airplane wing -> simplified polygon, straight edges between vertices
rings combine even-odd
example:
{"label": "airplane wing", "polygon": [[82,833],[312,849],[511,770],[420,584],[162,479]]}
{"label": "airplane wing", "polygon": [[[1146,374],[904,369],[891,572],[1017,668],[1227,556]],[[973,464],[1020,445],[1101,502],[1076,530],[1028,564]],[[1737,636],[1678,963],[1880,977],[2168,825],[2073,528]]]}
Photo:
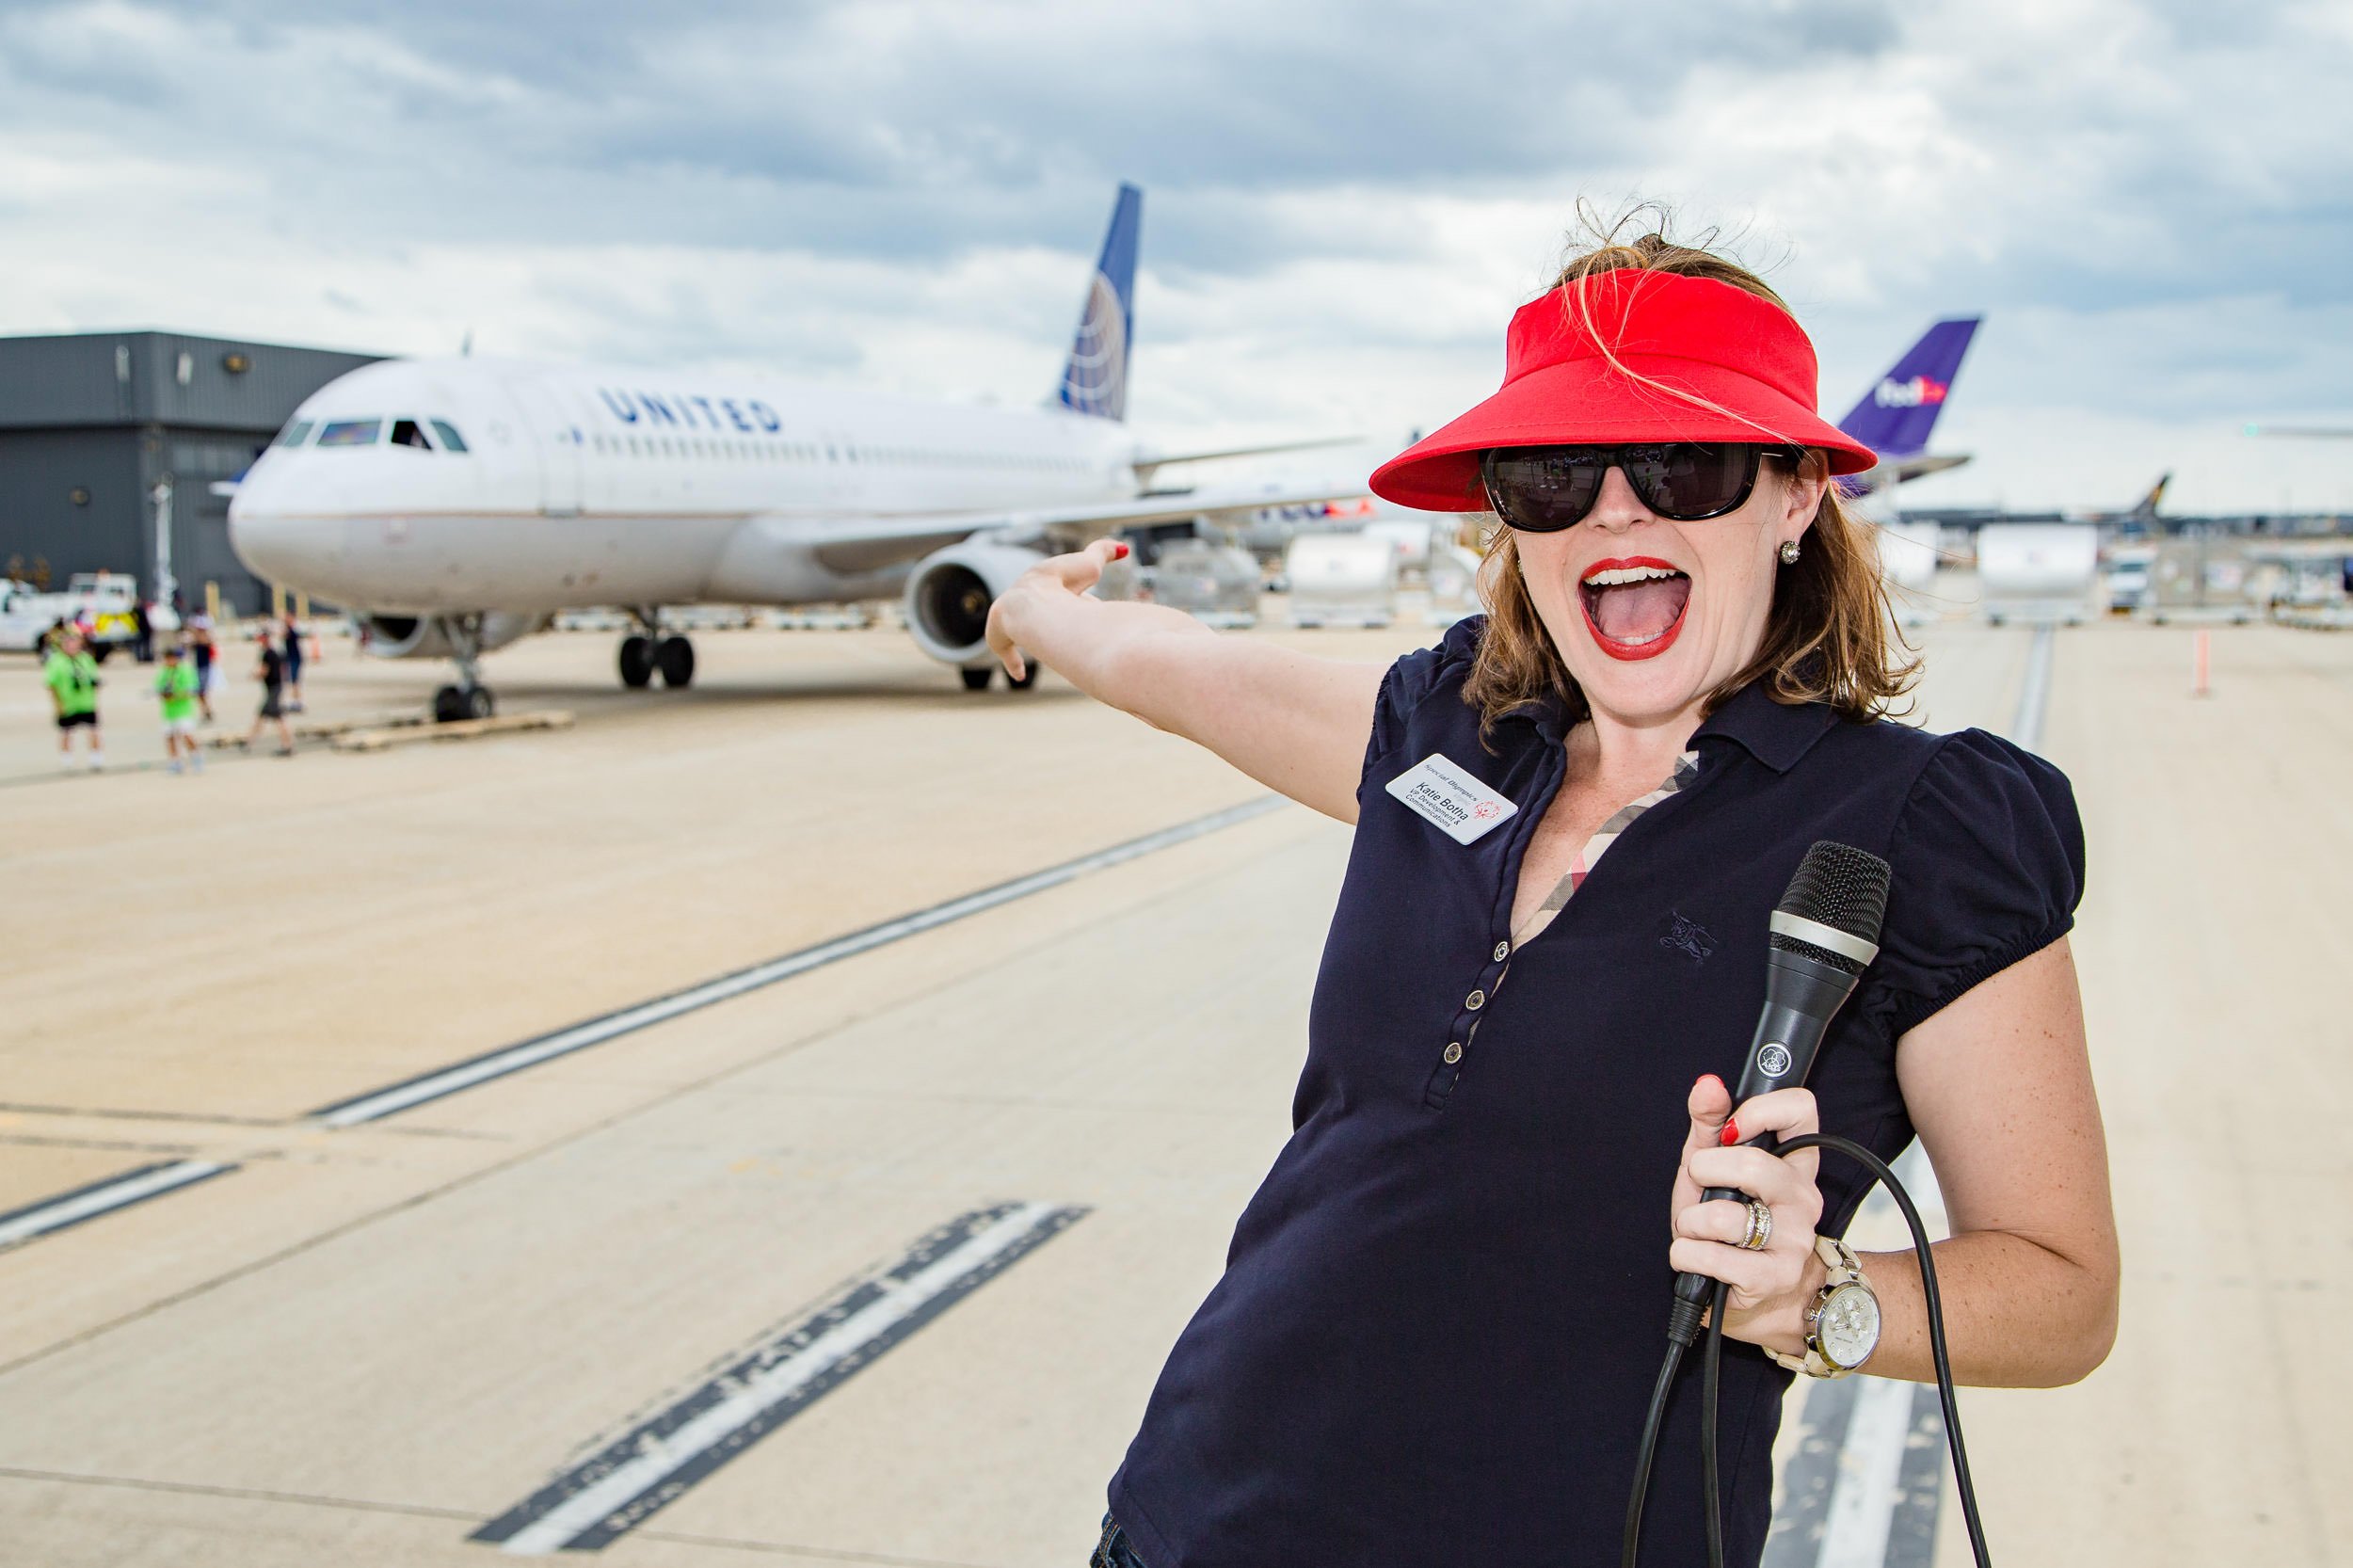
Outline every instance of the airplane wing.
{"label": "airplane wing", "polygon": [[1150,449],[1139,452],[1132,464],[1139,480],[1148,484],[1159,469],[1172,465],[1358,444],[1364,438],[1357,436],[1318,438],[1210,450],[1166,452]]}
{"label": "airplane wing", "polygon": [[968,514],[936,514],[814,525],[813,553],[826,568],[847,575],[872,571],[919,559],[936,550],[984,533],[1009,544],[1071,547],[1119,528],[1204,517],[1218,518],[1273,507],[1295,506],[1362,496],[1362,487],[1346,488],[1199,490],[1150,495],[1120,501],[1065,507]]}
{"label": "airplane wing", "polygon": [[1912,480],[1928,474],[1949,470],[1963,465],[1970,460],[1969,455],[1920,455],[1890,460],[1889,466],[1893,468],[1898,483]]}

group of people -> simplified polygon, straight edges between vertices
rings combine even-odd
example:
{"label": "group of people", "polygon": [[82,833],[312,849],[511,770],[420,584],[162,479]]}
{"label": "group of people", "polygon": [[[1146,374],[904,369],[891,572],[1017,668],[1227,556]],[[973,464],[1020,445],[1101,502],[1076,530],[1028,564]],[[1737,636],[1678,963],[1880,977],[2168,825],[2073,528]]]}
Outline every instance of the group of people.
{"label": "group of people", "polygon": [[[214,721],[213,698],[220,683],[218,650],[210,616],[190,616],[180,636],[161,648],[161,664],[150,684],[159,706],[169,773],[200,772],[204,763],[198,725]],[[104,769],[104,752],[98,700],[102,682],[88,630],[62,621],[42,638],[42,679],[51,695],[63,768],[72,771],[77,766],[73,739],[78,731],[86,736],[79,765],[93,773]],[[258,657],[252,673],[262,689],[262,702],[249,729],[232,743],[248,748],[267,726],[275,726],[280,757],[293,755],[294,744],[287,714],[302,712],[301,677],[304,650],[299,629],[291,616],[263,623],[253,636]]]}

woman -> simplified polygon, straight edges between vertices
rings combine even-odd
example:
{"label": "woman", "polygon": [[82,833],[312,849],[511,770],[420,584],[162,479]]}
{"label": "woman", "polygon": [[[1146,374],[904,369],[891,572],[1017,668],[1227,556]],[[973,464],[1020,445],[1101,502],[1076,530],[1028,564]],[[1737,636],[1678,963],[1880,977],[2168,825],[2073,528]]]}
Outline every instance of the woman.
{"label": "woman", "polygon": [[[1502,519],[1481,579],[1489,612],[1382,671],[1209,632],[1175,612],[1081,597],[1120,546],[1101,543],[1033,568],[992,610],[989,642],[1016,674],[1034,656],[1104,701],[1202,744],[1268,785],[1357,829],[1318,981],[1293,1134],[1237,1227],[1225,1273],[1176,1345],[1116,1479],[1097,1562],[1166,1568],[1615,1562],[1637,1440],[1678,1269],[1729,1282],[1721,1426],[1728,1561],[1755,1563],[1769,1522],[1771,1445],[1791,1371],[1931,1379],[1918,1269],[1909,1253],[1849,1256],[1833,1247],[1867,1188],[1850,1163],[1732,1145],[1828,1128],[1893,1159],[1916,1132],[1933,1162],[1955,1234],[1936,1249],[1955,1376],[1964,1383],[2046,1386],[2082,1378],[2112,1342],[2118,1272],[2102,1142],[2067,939],[2081,880],[2081,836],[2067,781],[2048,764],[1977,730],[1935,737],[1883,718],[1912,675],[1893,647],[1873,550],[1831,482],[1875,457],[1817,415],[1813,348],[1775,295],[1735,264],[1654,237],[1589,253],[1513,322],[1502,390],[1373,475],[1388,500]],[[1721,1077],[1742,1059],[1761,998],[1768,916],[1809,843],[1851,843],[1894,865],[1881,954],[1831,1030],[1808,1084],[1733,1106]],[[1671,1405],[1650,1496],[1644,1562],[1702,1561],[1695,1379]],[[1814,1310],[1837,1288],[1877,1298],[1877,1341],[1849,1312],[1809,1338]],[[1756,1200],[1699,1202],[1712,1185]]]}

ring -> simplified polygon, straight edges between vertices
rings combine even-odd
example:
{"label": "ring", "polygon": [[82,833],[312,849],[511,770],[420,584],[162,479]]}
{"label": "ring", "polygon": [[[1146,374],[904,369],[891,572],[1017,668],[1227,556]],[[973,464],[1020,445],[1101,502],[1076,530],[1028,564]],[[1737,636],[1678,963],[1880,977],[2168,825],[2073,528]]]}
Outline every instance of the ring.
{"label": "ring", "polygon": [[1772,1212],[1769,1206],[1757,1199],[1752,1198],[1747,1201],[1748,1219],[1746,1234],[1738,1245],[1745,1250],[1761,1251],[1769,1245],[1772,1231]]}

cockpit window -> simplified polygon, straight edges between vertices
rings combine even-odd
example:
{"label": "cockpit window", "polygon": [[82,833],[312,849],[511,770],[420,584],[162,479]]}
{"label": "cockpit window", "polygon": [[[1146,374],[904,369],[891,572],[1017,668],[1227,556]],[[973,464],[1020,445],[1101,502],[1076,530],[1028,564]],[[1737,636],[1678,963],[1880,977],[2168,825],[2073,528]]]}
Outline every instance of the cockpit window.
{"label": "cockpit window", "polygon": [[391,440],[392,443],[420,450],[431,450],[431,443],[418,422],[413,419],[403,418],[395,421],[392,425]]}
{"label": "cockpit window", "polygon": [[313,422],[303,420],[292,422],[280,435],[275,444],[291,448],[302,445],[313,428]]}
{"label": "cockpit window", "polygon": [[384,422],[380,419],[330,421],[321,428],[316,444],[320,447],[345,447],[371,446],[376,443],[382,432]]}
{"label": "cockpit window", "polygon": [[455,453],[465,453],[469,451],[468,445],[454,426],[447,421],[436,419],[429,422],[444,451]]}

